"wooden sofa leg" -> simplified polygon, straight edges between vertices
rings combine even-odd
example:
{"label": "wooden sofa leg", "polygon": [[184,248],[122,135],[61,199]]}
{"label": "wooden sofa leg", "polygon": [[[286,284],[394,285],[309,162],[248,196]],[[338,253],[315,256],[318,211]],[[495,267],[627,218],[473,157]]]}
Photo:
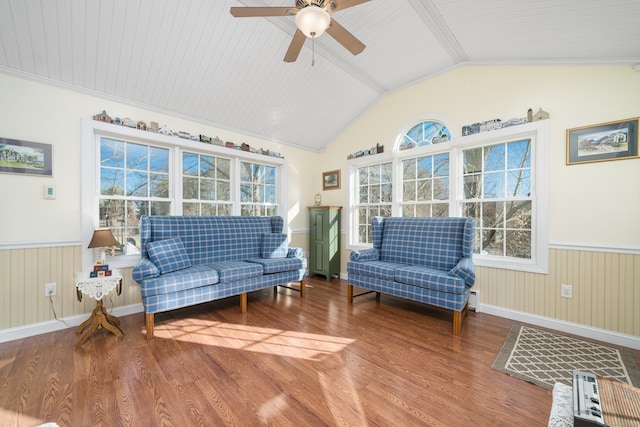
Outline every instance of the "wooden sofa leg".
{"label": "wooden sofa leg", "polygon": [[247,293],[243,293],[241,294],[240,295],[240,305],[241,313],[243,314],[247,312]]}
{"label": "wooden sofa leg", "polygon": [[453,320],[453,335],[459,335],[461,331],[462,315],[462,311],[454,311]]}
{"label": "wooden sofa leg", "polygon": [[154,338],[154,314],[152,313],[150,314],[145,314],[146,337],[147,340],[150,340]]}
{"label": "wooden sofa leg", "polygon": [[305,292],[306,288],[305,287],[306,283],[304,279],[300,281],[300,297],[303,298],[305,297]]}
{"label": "wooden sofa leg", "polygon": [[377,302],[380,302],[381,298],[381,294],[380,292],[376,292],[376,294],[375,298]]}
{"label": "wooden sofa leg", "polygon": [[353,303],[353,285],[348,285],[348,303],[351,304]]}

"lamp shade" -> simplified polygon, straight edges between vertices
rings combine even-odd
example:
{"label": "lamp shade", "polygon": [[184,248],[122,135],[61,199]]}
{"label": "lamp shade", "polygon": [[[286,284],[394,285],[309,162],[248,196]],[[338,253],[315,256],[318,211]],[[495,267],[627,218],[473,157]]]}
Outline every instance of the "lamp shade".
{"label": "lamp shade", "polygon": [[323,8],[314,5],[310,5],[299,10],[296,15],[295,18],[297,28],[304,33],[306,37],[314,38],[322,35],[329,26],[331,21],[329,13]]}
{"label": "lamp shade", "polygon": [[117,241],[113,235],[110,229],[105,228],[94,229],[94,233],[90,242],[87,248],[95,248],[110,247],[118,245]]}

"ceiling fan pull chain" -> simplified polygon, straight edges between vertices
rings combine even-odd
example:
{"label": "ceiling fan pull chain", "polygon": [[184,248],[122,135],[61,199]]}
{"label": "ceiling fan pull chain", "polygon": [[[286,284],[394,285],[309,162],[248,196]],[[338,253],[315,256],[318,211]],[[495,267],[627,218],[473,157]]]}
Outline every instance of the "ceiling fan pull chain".
{"label": "ceiling fan pull chain", "polygon": [[311,33],[312,37],[312,61],[311,65],[314,66],[315,64],[315,32],[313,32]]}

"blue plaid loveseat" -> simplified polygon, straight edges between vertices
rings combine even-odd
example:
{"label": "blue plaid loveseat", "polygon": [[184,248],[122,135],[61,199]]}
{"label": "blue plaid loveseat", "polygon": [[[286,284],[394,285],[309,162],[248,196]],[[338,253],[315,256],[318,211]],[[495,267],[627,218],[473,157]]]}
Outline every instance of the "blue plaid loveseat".
{"label": "blue plaid loveseat", "polygon": [[453,310],[453,334],[458,335],[461,330],[462,317],[467,313],[470,290],[475,281],[475,272],[472,257],[474,237],[474,223],[472,218],[449,217],[451,218],[373,217],[371,225],[373,248],[351,252],[347,266],[348,278],[348,301],[353,304],[354,286],[370,290],[355,296],[375,291],[377,300],[384,293],[448,309]]}
{"label": "blue plaid loveseat", "polygon": [[300,282],[300,295],[304,298],[307,263],[301,249],[288,247],[286,234],[282,234],[284,222],[282,217],[166,216],[142,216],[140,221],[141,259],[133,269],[132,277],[140,285],[148,340],[154,337],[154,314],[223,298],[240,295],[241,312],[245,313],[247,309],[247,293],[270,287],[285,286],[291,282]]}

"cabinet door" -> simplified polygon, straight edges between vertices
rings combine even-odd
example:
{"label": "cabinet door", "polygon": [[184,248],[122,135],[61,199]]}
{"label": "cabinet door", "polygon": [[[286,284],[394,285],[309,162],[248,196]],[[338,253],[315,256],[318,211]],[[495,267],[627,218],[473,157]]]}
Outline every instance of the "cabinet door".
{"label": "cabinet door", "polygon": [[323,210],[314,210],[311,216],[311,243],[310,248],[311,252],[310,256],[312,264],[311,270],[315,272],[323,272],[327,267],[325,257],[328,234],[328,230],[326,228],[328,211]]}

